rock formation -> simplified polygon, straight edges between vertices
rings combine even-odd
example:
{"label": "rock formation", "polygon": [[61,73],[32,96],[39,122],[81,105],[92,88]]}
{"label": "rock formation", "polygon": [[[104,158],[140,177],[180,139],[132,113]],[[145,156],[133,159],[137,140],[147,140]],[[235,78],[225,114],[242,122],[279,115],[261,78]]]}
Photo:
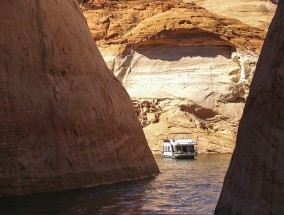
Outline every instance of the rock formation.
{"label": "rock formation", "polygon": [[1,1],[0,6],[0,132],[0,196],[11,195],[18,195],[41,192],[63,190],[141,178],[154,175],[159,171],[149,148],[130,99],[126,91],[113,74],[109,71],[94,42],[78,4],[77,0],[57,0],[53,1],[37,0],[25,1]]}
{"label": "rock formation", "polygon": [[[231,16],[221,16],[216,14],[219,4],[214,1],[199,0],[186,2],[170,0],[162,1],[158,0],[152,1],[147,0],[139,1],[133,0],[119,1],[91,0],[81,6],[92,34],[108,66],[123,84],[133,100],[140,101],[157,99],[163,111],[158,122],[143,128],[151,148],[161,149],[162,135],[173,132],[193,131],[193,139],[199,137],[200,152],[233,152],[237,128],[249,90],[250,84],[266,32],[266,27],[274,11],[273,3],[256,0],[239,1],[234,14],[231,9],[237,3],[229,0],[222,3],[224,11],[221,15],[233,15]],[[257,1],[255,17],[250,12],[245,13]],[[256,25],[249,25],[256,22]]]}
{"label": "rock formation", "polygon": [[143,101],[133,101],[134,107],[138,116],[140,122],[142,126],[142,127],[146,127],[151,124],[158,123],[159,121],[160,116],[162,112],[162,110],[160,106],[158,105],[159,101],[156,99],[155,98],[152,102],[150,101],[145,100]]}
{"label": "rock formation", "polygon": [[245,107],[243,116],[240,123],[236,146],[229,169],[227,173],[220,198],[215,213],[218,214],[284,214],[284,162],[283,158],[284,154],[284,75],[284,27],[284,2],[279,1],[277,10],[268,32],[256,69],[255,75],[253,79],[249,96]]}
{"label": "rock formation", "polygon": [[270,1],[266,0],[237,0],[239,1],[231,0],[214,0],[216,1],[208,0],[183,0],[186,2],[193,2],[199,5],[216,14],[237,19],[251,26],[257,27],[261,29],[267,29],[275,12],[276,6],[271,3]]}

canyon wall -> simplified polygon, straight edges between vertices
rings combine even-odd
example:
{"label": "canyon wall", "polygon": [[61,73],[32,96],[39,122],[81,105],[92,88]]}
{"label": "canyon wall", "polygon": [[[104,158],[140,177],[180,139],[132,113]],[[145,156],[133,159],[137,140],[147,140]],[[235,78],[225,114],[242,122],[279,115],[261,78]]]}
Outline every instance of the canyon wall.
{"label": "canyon wall", "polygon": [[229,169],[225,178],[223,188],[215,213],[218,214],[284,214],[284,162],[283,158],[284,154],[284,75],[284,27],[284,2],[279,1],[277,10],[268,32],[256,69],[255,75],[253,79],[249,96],[245,107],[243,116],[240,123],[236,146]]}
{"label": "canyon wall", "polygon": [[[192,1],[188,3],[181,1],[147,1],[108,1],[99,0],[87,2],[81,6],[92,34],[108,66],[123,84],[136,105],[143,102],[155,104],[156,113],[146,108],[137,108],[140,121],[152,150],[160,153],[163,138],[174,132],[192,132],[192,138],[199,141],[199,152],[233,152],[238,125],[249,90],[251,81],[266,32],[265,26],[271,19],[275,6],[270,2],[255,1],[260,8],[268,8],[264,24],[260,14],[265,14],[266,12],[260,10],[257,17],[250,16],[252,20],[257,20],[258,25],[250,25],[241,18],[243,13],[231,13],[232,1],[228,1],[222,8],[233,16],[219,15],[215,6],[220,6],[216,2],[200,1]],[[238,12],[248,8],[248,2],[242,2],[242,8],[238,2]],[[152,120],[154,114],[156,119]]]}
{"label": "canyon wall", "polygon": [[63,190],[142,178],[157,174],[159,171],[145,138],[128,94],[120,83],[107,67],[93,40],[85,19],[80,10],[77,0],[57,0],[53,1],[39,0],[28,0],[24,1],[0,1],[0,140],[0,196],[11,195],[16,195]]}
{"label": "canyon wall", "polygon": [[276,6],[268,0],[237,0],[239,1],[231,0],[217,0],[213,1],[209,0],[183,0],[186,2],[194,2],[199,5],[216,14],[221,15],[225,17],[229,17],[240,20],[242,22],[247,24],[251,26],[257,27],[261,29],[268,29],[269,23],[270,25],[271,20],[275,13]]}

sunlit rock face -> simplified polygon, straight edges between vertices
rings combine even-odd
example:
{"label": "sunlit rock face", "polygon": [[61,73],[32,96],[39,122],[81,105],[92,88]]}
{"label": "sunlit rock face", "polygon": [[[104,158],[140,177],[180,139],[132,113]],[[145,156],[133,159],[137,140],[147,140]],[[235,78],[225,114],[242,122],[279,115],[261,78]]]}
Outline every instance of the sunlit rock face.
{"label": "sunlit rock face", "polygon": [[283,26],[284,22],[284,3],[279,1],[277,11],[269,29],[257,66],[254,78],[252,82],[250,93],[245,107],[244,112],[239,128],[236,148],[224,183],[222,192],[215,213],[218,214],[284,214],[284,162],[283,158],[284,154],[284,75],[284,45],[284,30]]}
{"label": "sunlit rock face", "polygon": [[[158,105],[163,110],[158,123],[145,126],[144,130],[151,148],[161,150],[163,135],[173,132],[190,131],[195,140],[198,136],[199,152],[233,152],[237,128],[249,90],[250,83],[254,72],[257,59],[266,33],[266,29],[258,28],[253,25],[248,25],[233,16],[220,16],[216,13],[212,13],[200,6],[203,1],[198,1],[187,3],[168,0],[164,1],[102,1],[89,1],[81,6],[92,33],[108,66],[123,84],[133,100],[140,102],[158,100]],[[143,113],[143,117],[148,117],[148,113]],[[270,1],[269,6],[274,6]]]}
{"label": "sunlit rock face", "polygon": [[[240,74],[240,66],[231,57],[233,49],[229,46],[174,46],[160,45],[156,46],[138,48],[135,52],[128,72],[123,79],[123,83],[130,95],[136,98],[185,98],[189,97],[194,102],[200,104],[206,108],[211,108],[217,100],[234,100],[232,93],[233,89],[232,85],[239,82],[240,77],[235,77],[238,70]],[[243,96],[246,94],[243,91]],[[235,96],[240,98],[240,95]]]}
{"label": "sunlit rock face", "polygon": [[194,2],[199,5],[216,14],[237,19],[246,24],[263,29],[267,29],[276,10],[276,6],[271,2],[275,2],[278,0],[271,0],[273,1],[265,0],[266,1],[260,0],[237,0],[239,1],[231,0],[214,0],[216,1],[208,0],[183,0],[186,2]]}
{"label": "sunlit rock face", "polygon": [[141,178],[157,174],[158,169],[147,143],[128,94],[113,74],[109,71],[93,41],[90,32],[76,0],[59,0],[55,1],[35,0],[25,1],[1,1],[0,6],[0,132],[0,196],[11,195],[18,195],[50,191],[56,191]]}

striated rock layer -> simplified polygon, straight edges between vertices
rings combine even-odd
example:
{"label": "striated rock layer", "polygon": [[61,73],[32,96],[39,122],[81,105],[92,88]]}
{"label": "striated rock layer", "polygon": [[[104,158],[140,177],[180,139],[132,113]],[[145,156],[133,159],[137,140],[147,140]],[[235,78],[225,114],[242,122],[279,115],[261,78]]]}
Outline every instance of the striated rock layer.
{"label": "striated rock layer", "polygon": [[[145,125],[151,121],[152,113],[143,113],[139,116],[149,143],[152,150],[162,150],[163,136],[173,132],[193,132],[192,139],[198,139],[200,152],[233,152],[237,128],[249,90],[250,83],[255,69],[256,62],[267,30],[251,26],[236,19],[215,14],[196,4],[170,0],[162,1],[157,0],[153,1],[144,0],[140,1],[110,1],[98,0],[96,1],[89,1],[81,6],[92,33],[108,66],[123,84],[133,100],[141,102],[157,100],[162,110],[158,123]],[[266,5],[273,5],[269,1]]]}
{"label": "striated rock layer", "polygon": [[217,214],[284,214],[284,144],[284,72],[284,27],[284,2],[279,1],[277,11],[271,25],[262,50],[251,87],[250,93],[239,128],[236,147],[224,184],[220,199],[215,212]]}
{"label": "striated rock layer", "polygon": [[239,1],[231,0],[214,0],[216,1],[208,0],[183,0],[186,2],[194,2],[199,5],[216,14],[237,19],[251,26],[257,27],[263,29],[267,29],[272,19],[276,9],[276,5],[272,4],[269,0],[237,0]]}
{"label": "striated rock layer", "polygon": [[1,1],[0,6],[0,132],[0,196],[11,195],[18,195],[41,192],[62,190],[141,178],[157,174],[159,171],[149,148],[130,99],[123,87],[115,77],[108,69],[93,40],[85,20],[80,10],[77,0],[59,0],[53,1],[35,0],[25,1]]}

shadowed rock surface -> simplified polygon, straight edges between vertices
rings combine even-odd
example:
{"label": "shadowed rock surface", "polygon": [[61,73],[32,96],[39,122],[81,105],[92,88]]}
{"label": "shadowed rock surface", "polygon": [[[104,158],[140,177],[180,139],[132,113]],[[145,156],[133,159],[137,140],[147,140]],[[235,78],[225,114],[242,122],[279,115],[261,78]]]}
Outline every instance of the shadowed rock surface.
{"label": "shadowed rock surface", "polygon": [[35,0],[25,1],[0,1],[0,196],[11,195],[18,195],[41,192],[62,190],[141,178],[157,174],[159,171],[149,148],[130,99],[123,87],[115,77],[108,69],[93,41],[85,20],[79,8],[77,0],[59,0],[53,1]]}
{"label": "shadowed rock surface", "polygon": [[217,214],[284,214],[284,131],[284,61],[284,2],[279,2],[276,14],[269,29],[267,37],[256,68],[256,72],[252,83],[250,93],[239,128],[236,147],[223,187],[220,199],[215,212]]}

